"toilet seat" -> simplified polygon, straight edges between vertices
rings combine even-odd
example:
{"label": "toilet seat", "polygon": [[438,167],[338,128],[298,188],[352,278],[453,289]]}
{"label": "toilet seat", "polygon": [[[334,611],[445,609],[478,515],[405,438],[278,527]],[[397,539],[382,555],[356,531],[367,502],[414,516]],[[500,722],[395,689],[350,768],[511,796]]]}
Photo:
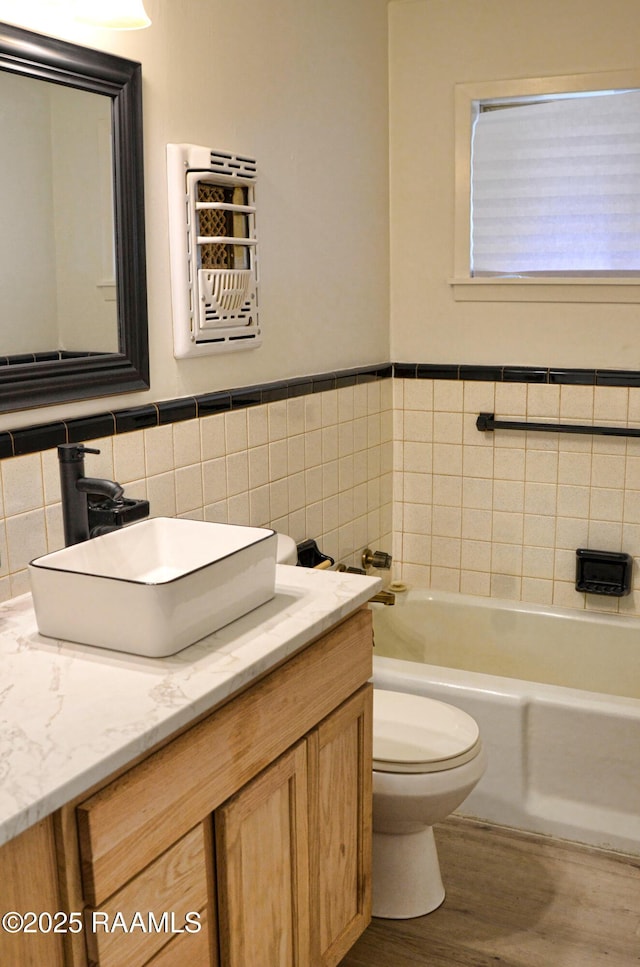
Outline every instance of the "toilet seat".
{"label": "toilet seat", "polygon": [[481,749],[478,725],[472,717],[462,710],[442,702],[422,696],[378,689],[374,689],[373,742],[373,767],[375,771],[394,773],[418,773],[439,772],[455,768],[475,758]]}

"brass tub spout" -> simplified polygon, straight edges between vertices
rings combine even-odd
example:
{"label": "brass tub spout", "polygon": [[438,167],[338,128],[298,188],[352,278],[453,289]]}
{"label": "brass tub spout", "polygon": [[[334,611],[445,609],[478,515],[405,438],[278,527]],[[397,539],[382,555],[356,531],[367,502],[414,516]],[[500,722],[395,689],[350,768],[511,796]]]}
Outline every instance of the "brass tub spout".
{"label": "brass tub spout", "polygon": [[380,603],[386,606],[391,606],[395,604],[395,594],[389,591],[381,590],[373,596],[370,600],[371,603]]}

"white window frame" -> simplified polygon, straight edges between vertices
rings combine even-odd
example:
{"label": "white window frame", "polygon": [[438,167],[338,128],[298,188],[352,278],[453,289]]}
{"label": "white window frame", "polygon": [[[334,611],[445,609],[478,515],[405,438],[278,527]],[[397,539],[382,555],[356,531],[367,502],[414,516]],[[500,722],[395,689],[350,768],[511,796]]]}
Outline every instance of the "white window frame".
{"label": "white window frame", "polygon": [[577,302],[604,303],[634,303],[640,301],[640,278],[626,277],[555,277],[515,278],[473,277],[470,270],[471,190],[471,152],[472,124],[480,103],[505,98],[533,98],[538,96],[596,91],[609,91],[640,88],[640,70],[627,70],[585,74],[465,83],[455,86],[455,174],[454,275],[449,281],[456,301]]}

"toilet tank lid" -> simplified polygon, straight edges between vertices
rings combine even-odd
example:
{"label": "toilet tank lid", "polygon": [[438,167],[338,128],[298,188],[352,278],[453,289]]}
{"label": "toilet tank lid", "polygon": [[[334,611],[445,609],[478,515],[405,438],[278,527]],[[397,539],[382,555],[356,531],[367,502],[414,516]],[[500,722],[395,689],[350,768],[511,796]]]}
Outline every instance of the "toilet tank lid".
{"label": "toilet tank lid", "polygon": [[285,534],[277,533],[276,563],[281,564],[296,565],[298,561],[297,547],[295,541],[289,536]]}
{"label": "toilet tank lid", "polygon": [[387,762],[416,763],[443,762],[463,755],[473,749],[479,741],[479,728],[474,719],[461,709],[426,697],[378,689],[374,689],[373,759]]}

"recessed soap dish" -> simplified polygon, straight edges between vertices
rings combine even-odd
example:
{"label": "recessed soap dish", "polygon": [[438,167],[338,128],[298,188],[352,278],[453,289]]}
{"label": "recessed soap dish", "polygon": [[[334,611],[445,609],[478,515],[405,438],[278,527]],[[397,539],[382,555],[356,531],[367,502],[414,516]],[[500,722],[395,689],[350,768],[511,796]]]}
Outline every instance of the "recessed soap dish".
{"label": "recessed soap dish", "polygon": [[581,548],[576,550],[576,582],[575,586],[577,591],[610,596],[624,596],[630,593],[633,559],[629,554],[622,552],[613,552]]}

